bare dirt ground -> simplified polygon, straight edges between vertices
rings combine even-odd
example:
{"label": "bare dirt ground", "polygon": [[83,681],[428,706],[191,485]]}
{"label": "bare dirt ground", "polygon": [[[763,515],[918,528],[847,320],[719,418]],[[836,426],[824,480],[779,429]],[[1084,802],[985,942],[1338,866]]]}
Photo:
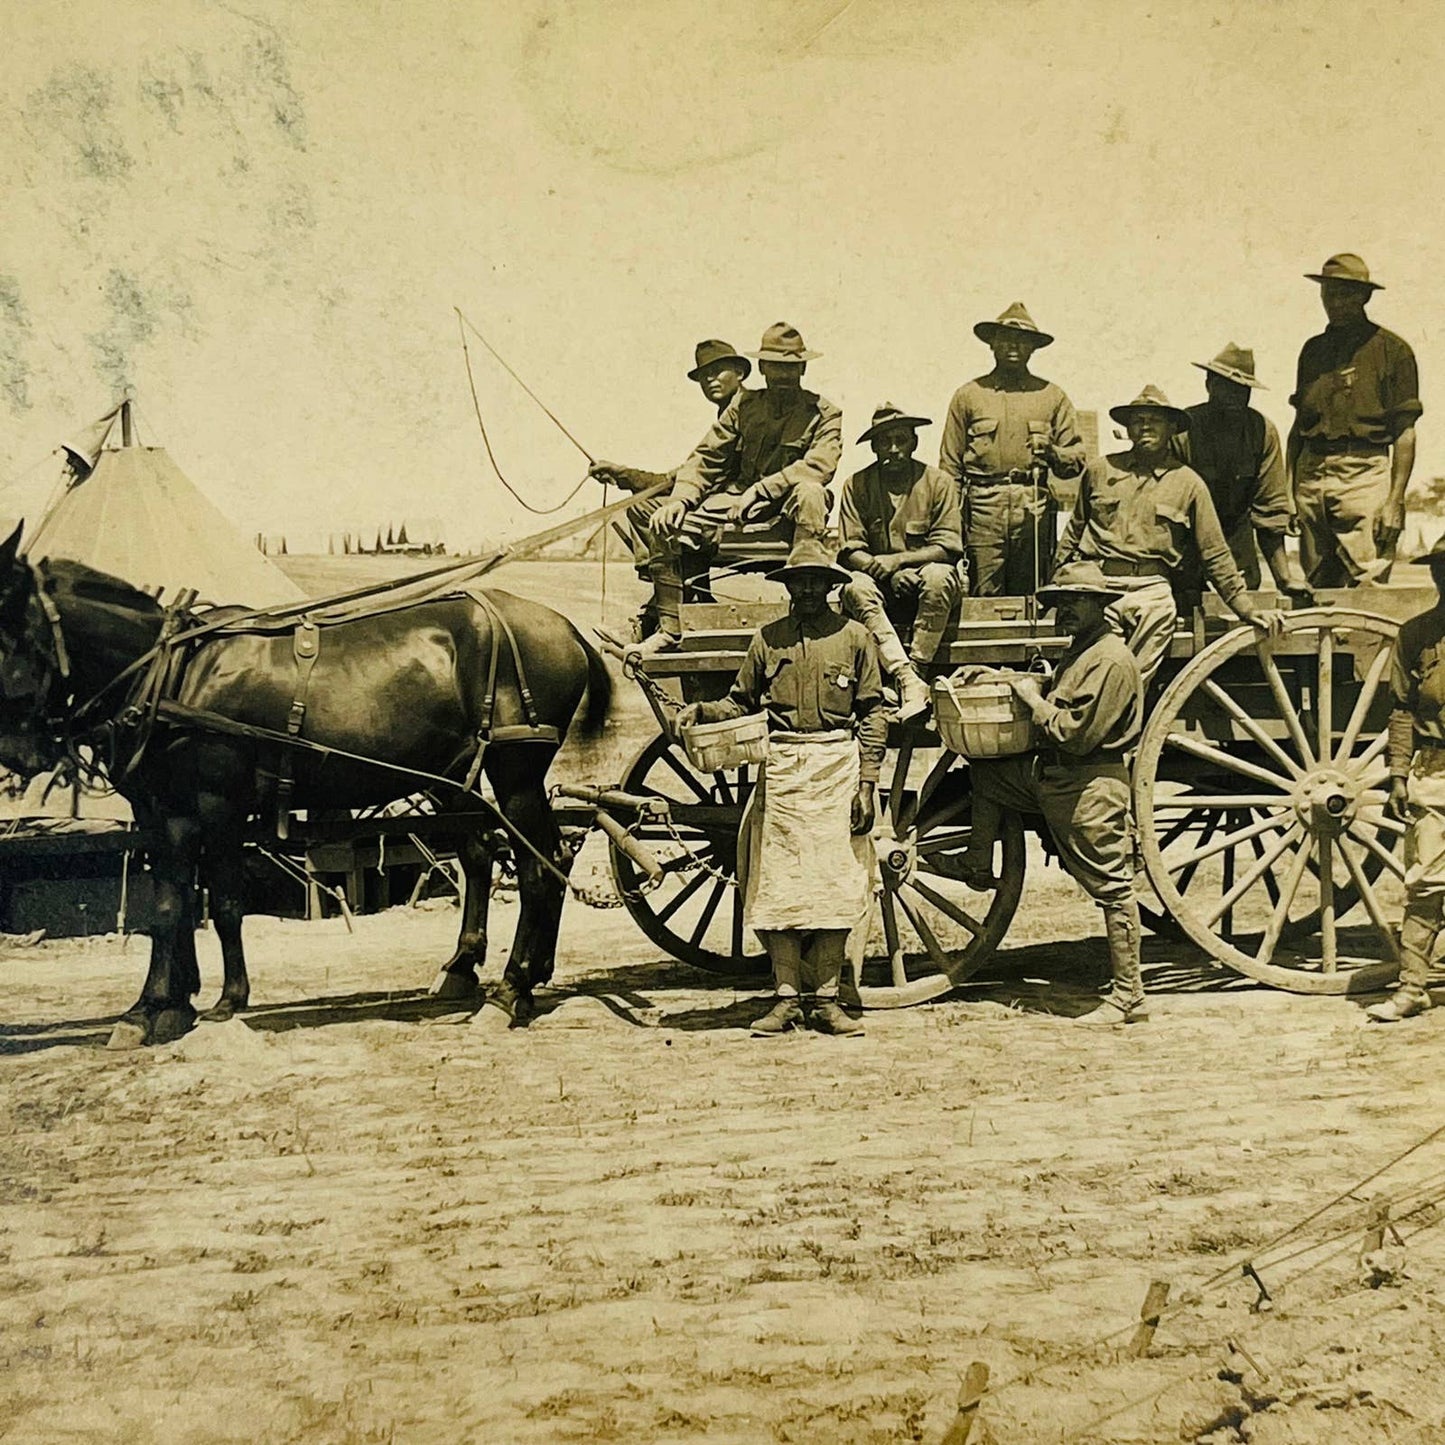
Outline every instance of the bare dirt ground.
{"label": "bare dirt ground", "polygon": [[[961,994],[933,1006],[869,1016],[865,1039],[752,1041],[745,1027],[765,1001],[665,961],[622,913],[567,908],[556,979],[531,1029],[495,1035],[424,992],[457,922],[447,905],[325,923],[248,921],[255,1012],[160,1049],[113,1055],[99,1046],[143,976],[145,940],[92,939],[0,952],[0,1439],[20,1441],[250,1442],[942,1441],[970,1361],[992,1368],[974,1441],[1423,1442],[1445,1440],[1443,1230],[1433,1201],[1445,1190],[1445,1133],[1276,1245],[1275,1238],[1442,1124],[1445,1009],[1398,1029],[1367,1028],[1359,1001],[1284,995],[1249,986],[1156,939],[1145,948],[1153,1021],[1099,1036],[1073,1028],[1102,956],[1097,916],[1067,881],[1035,859],[1008,948]],[[1151,1279],[1170,1282],[1171,1304],[1147,1359],[1121,1358]],[[565,762],[581,776],[609,776],[642,725],[636,696],[622,688],[622,725],[595,756]],[[1392,1198],[1404,1241],[1359,1262],[1369,1201]],[[491,978],[500,972],[516,909],[506,895],[494,905]],[[565,570],[496,580],[551,597]],[[1252,1257],[1275,1300],[1262,1314],[1239,1263]],[[201,937],[207,1003],[219,984],[214,938]],[[609,613],[631,606],[614,568]],[[584,877],[603,866],[592,842],[578,860]]]}
{"label": "bare dirt ground", "polygon": [[[246,1022],[204,1026],[176,1045],[126,1055],[100,1050],[107,1022],[135,997],[145,941],[54,942],[1,955],[0,1436],[23,1441],[940,1441],[965,1367],[982,1359],[994,1373],[974,1439],[1060,1441],[1128,1400],[1165,1392],[1077,1437],[1101,1441],[1353,1442],[1445,1439],[1440,1233],[1428,1208],[1400,1224],[1407,1248],[1388,1246],[1370,1288],[1358,1260],[1365,1200],[1424,1184],[1397,1212],[1438,1193],[1445,1148],[1428,1146],[1260,1259],[1276,1308],[1255,1316],[1237,1262],[1439,1123],[1445,1010],[1397,1030],[1367,1029],[1357,1003],[1228,986],[1158,941],[1149,946],[1155,1017],[1147,1026],[1088,1036],[1046,1010],[1079,1006],[1094,953],[1092,913],[1052,871],[1035,870],[1012,948],[960,999],[869,1017],[866,1039],[751,1041],[744,1028],[762,1002],[661,961],[621,913],[568,909],[557,979],[532,1029],[495,1036],[422,994],[456,922],[450,907],[312,924],[256,919],[248,924],[258,1007]],[[1176,1300],[1223,1271],[1223,1283],[1164,1321],[1148,1360],[1117,1359],[1151,1279],[1169,1280]],[[208,996],[218,977],[213,938],[202,937]],[[493,937],[505,945],[514,910],[501,899]]]}

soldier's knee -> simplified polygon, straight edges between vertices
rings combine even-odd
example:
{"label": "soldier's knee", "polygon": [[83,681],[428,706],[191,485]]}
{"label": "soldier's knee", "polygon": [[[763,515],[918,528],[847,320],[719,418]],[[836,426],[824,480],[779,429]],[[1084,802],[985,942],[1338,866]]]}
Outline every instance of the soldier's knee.
{"label": "soldier's knee", "polygon": [[931,563],[920,567],[921,591],[925,596],[952,599],[957,596],[960,585],[957,570],[953,564]]}
{"label": "soldier's knee", "polygon": [[830,497],[827,488],[821,483],[808,479],[803,479],[794,484],[783,504],[783,513],[807,529],[819,532],[825,529],[830,508]]}

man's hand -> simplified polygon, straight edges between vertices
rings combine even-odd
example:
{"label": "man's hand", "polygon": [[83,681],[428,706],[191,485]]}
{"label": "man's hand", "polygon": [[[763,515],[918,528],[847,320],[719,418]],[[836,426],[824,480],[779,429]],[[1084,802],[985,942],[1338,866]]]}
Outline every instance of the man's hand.
{"label": "man's hand", "polygon": [[675,715],[674,720],[675,727],[679,729],[692,726],[698,721],[698,714],[701,703],[694,702],[681,707]]}
{"label": "man's hand", "polygon": [[606,485],[624,486],[623,469],[618,465],[605,460],[596,460],[588,466],[588,477]]}
{"label": "man's hand", "polygon": [[1315,601],[1313,590],[1310,585],[1302,575],[1292,570],[1281,579],[1277,579],[1277,585],[1292,601],[1304,606],[1313,606]]}
{"label": "man's hand", "polygon": [[649,523],[650,530],[660,539],[667,540],[676,536],[687,516],[687,508],[685,502],[677,498],[669,498],[653,513]]}
{"label": "man's hand", "polygon": [[855,836],[863,836],[872,832],[875,820],[875,784],[871,781],[860,781],[850,808],[850,833]]}
{"label": "man's hand", "polygon": [[1241,619],[1270,639],[1277,638],[1284,632],[1287,614],[1278,609],[1262,609],[1258,611],[1239,612]]}
{"label": "man's hand", "polygon": [[1390,778],[1390,791],[1384,807],[1385,816],[1403,823],[1408,821],[1408,783],[1405,777],[1395,775]]}
{"label": "man's hand", "polygon": [[1043,698],[1042,688],[1038,680],[1030,674],[1019,674],[1008,677],[1007,683],[1014,693],[1032,710]]}
{"label": "man's hand", "polygon": [[901,554],[885,554],[875,557],[876,571],[869,573],[881,582],[887,582],[903,566]]}
{"label": "man's hand", "polygon": [[718,510],[715,514],[722,521],[728,525],[736,525],[746,520],[749,514],[757,504],[758,498],[752,489],[747,489],[735,497],[725,506]]}
{"label": "man's hand", "polygon": [[1404,527],[1405,519],[1405,508],[1403,500],[1391,497],[1387,499],[1374,521],[1373,531],[1376,548],[1382,554],[1392,556]]}

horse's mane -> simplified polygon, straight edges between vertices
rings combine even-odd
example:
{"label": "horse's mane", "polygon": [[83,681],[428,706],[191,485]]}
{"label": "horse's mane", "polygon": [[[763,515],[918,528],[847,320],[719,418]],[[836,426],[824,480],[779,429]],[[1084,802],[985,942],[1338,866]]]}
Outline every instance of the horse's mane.
{"label": "horse's mane", "polygon": [[122,612],[130,612],[153,618],[165,610],[154,597],[119,578],[73,560],[46,558],[41,565],[42,575],[54,593],[67,595],[79,601]]}

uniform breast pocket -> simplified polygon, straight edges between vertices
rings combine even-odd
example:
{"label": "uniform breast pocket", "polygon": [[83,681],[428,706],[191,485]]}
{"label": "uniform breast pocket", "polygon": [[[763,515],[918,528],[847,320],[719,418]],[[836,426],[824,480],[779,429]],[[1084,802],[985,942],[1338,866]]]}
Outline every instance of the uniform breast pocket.
{"label": "uniform breast pocket", "polygon": [[844,716],[851,714],[856,686],[856,677],[851,669],[831,669],[825,675],[822,683],[820,701],[823,710],[833,715]]}
{"label": "uniform breast pocket", "polygon": [[997,418],[980,418],[971,422],[968,427],[968,446],[969,458],[974,461],[991,463],[996,453],[999,422]]}
{"label": "uniform breast pocket", "polygon": [[912,551],[920,549],[926,545],[931,528],[927,522],[905,524],[904,530],[905,550]]}
{"label": "uniform breast pocket", "polygon": [[1154,509],[1156,527],[1162,532],[1167,532],[1172,539],[1178,539],[1190,530],[1190,518],[1188,512],[1179,506],[1165,503],[1155,502]]}

